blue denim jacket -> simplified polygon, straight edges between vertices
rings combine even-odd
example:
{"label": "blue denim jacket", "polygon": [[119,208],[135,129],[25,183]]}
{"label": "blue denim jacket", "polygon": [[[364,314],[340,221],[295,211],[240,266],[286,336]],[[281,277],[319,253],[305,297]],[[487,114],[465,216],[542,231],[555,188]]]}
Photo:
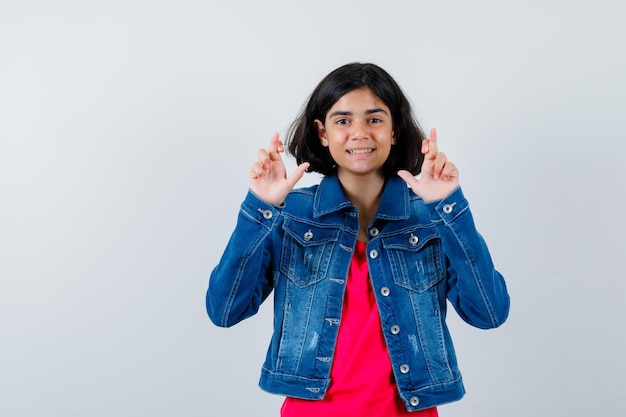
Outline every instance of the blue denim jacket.
{"label": "blue denim jacket", "polygon": [[[256,313],[261,303],[274,290],[274,331],[262,371],[259,386],[268,392],[305,399],[322,399],[329,386],[329,378],[340,321],[349,265],[356,243],[359,229],[358,212],[345,196],[336,175],[323,179],[319,185],[292,191],[280,207],[267,204],[249,192],[241,206],[237,224],[220,262],[212,272],[206,298],[207,313],[215,325],[228,327]],[[494,328],[503,323],[508,316],[509,298],[504,280],[494,267],[485,242],[476,230],[468,204],[460,188],[443,200],[426,204],[410,190],[400,178],[389,178],[386,183],[377,213],[368,228],[369,241],[367,245],[368,267],[378,306],[382,327],[400,396],[410,411],[423,409],[460,399],[465,392],[449,332],[445,322],[447,299],[464,321],[479,328]]]}

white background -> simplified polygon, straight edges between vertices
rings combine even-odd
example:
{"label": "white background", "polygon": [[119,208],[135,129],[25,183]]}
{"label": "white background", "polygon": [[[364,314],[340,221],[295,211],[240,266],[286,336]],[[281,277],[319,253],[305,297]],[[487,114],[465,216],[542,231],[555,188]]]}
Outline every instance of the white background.
{"label": "white background", "polygon": [[468,393],[462,401],[439,408],[441,416],[623,416],[626,412],[624,311],[622,300],[625,289],[624,150],[626,105],[625,8],[623,1],[314,1],[66,1],[0,0],[0,416],[277,416],[282,399],[256,387],[271,329],[271,304],[264,305],[259,315],[228,330],[212,326],[203,308],[208,275],[220,257],[247,189],[248,168],[274,132],[284,133],[319,80],[333,68],[351,61],[373,61],[388,70],[406,91],[425,130],[438,127],[440,147],[460,168],[462,185],[497,265],[507,279],[512,299],[511,318],[500,330],[473,330],[451,313],[449,319]]}

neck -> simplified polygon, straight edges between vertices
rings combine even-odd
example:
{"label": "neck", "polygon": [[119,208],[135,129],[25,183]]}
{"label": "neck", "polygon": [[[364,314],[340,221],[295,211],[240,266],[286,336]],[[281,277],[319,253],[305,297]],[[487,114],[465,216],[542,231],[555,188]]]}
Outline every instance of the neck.
{"label": "neck", "polygon": [[348,176],[339,174],[338,177],[346,196],[357,209],[359,213],[360,232],[359,239],[367,242],[367,235],[365,231],[370,224],[377,211],[384,186],[385,180],[382,175]]}

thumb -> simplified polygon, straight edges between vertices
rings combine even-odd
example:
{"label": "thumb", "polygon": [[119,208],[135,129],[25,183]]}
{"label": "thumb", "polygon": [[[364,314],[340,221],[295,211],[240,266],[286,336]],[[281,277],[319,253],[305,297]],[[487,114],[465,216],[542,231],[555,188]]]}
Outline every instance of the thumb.
{"label": "thumb", "polygon": [[301,164],[300,164],[293,173],[286,178],[286,180],[291,189],[292,188],[296,185],[296,184],[303,176],[307,169],[309,168],[310,164],[309,162],[305,162]]}
{"label": "thumb", "polygon": [[413,189],[415,189],[419,184],[418,180],[408,171],[406,170],[401,170],[397,173],[407,184],[407,185]]}

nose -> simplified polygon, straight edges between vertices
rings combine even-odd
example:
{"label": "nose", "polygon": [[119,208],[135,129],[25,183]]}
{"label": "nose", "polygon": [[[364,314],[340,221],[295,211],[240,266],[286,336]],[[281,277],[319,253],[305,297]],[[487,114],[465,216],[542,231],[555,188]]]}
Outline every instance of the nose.
{"label": "nose", "polygon": [[362,121],[356,121],[352,123],[352,128],[350,134],[350,138],[354,140],[359,140],[368,138],[369,132],[369,127],[367,123]]}

